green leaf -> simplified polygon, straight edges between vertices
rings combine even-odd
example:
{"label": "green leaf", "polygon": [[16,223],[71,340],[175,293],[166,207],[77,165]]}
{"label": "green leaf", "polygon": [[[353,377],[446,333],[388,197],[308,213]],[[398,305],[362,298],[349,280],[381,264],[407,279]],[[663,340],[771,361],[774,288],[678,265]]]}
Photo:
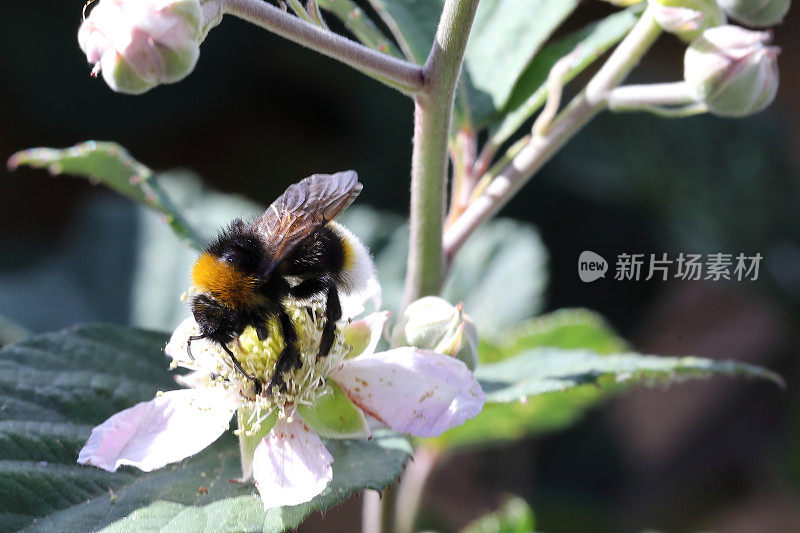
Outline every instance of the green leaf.
{"label": "green leaf", "polygon": [[614,332],[605,319],[598,314],[586,309],[562,309],[533,319],[513,330],[501,344],[483,340],[479,350],[481,364],[496,362],[535,347],[556,347],[564,349],[588,349],[600,354],[619,353],[626,350],[627,346],[626,342]]}
{"label": "green leaf", "polygon": [[369,2],[390,30],[408,59],[419,64],[424,64],[432,45],[441,13],[444,5],[444,0],[369,0]]}
{"label": "green leaf", "polygon": [[500,508],[468,524],[460,533],[529,533],[534,531],[535,525],[534,513],[528,504],[521,497],[513,496],[506,499]]}
{"label": "green leaf", "polygon": [[467,93],[472,122],[475,127],[481,127],[505,107],[518,79],[545,42],[578,5],[578,0],[483,0],[479,6],[465,54],[463,76],[466,81]]}
{"label": "green leaf", "polygon": [[750,364],[693,357],[663,357],[634,354],[603,355],[587,350],[567,350],[556,348],[536,348],[500,362],[479,366],[475,373],[476,378],[480,381],[488,402],[514,402],[526,397],[552,392],[563,392],[582,385],[591,385],[599,387],[641,383],[650,384],[678,382],[693,378],[706,378],[716,375],[755,377],[768,380],[784,387],[783,379],[774,372]]}
{"label": "green leaf", "polygon": [[483,410],[476,418],[448,431],[440,437],[426,442],[441,448],[488,446],[497,443],[559,430],[573,424],[589,409],[610,395],[635,384],[671,383],[691,378],[709,377],[715,375],[741,375],[766,379],[784,385],[780,376],[768,370],[748,364],[688,357],[683,358],[644,356],[635,354],[603,355],[620,351],[625,345],[598,315],[584,310],[562,310],[535,319],[517,329],[502,343],[481,342],[481,361],[499,361],[480,365],[475,373],[487,395],[487,402]]}
{"label": "green leaf", "polygon": [[[465,54],[463,80],[472,121],[475,127],[483,126],[500,110],[504,108],[518,78],[547,39],[573,11],[578,4],[578,0],[483,0],[478,7]],[[443,0],[370,0],[409,57],[420,64],[424,63],[432,46],[443,5]]]}
{"label": "green leaf", "polygon": [[495,146],[499,146],[521,127],[546,101],[548,90],[546,83],[550,70],[557,61],[573,51],[580,44],[580,48],[573,64],[564,77],[564,83],[568,82],[599,58],[610,48],[622,39],[635,24],[642,6],[635,6],[609,16],[544,47],[519,76],[515,86],[502,110],[502,119],[498,125],[494,127],[489,142]]}
{"label": "green leaf", "polygon": [[43,531],[88,531],[108,527],[112,530],[178,530],[213,531],[217,530],[280,531],[297,527],[310,512],[328,508],[363,488],[383,489],[398,476],[411,450],[406,440],[388,432],[376,433],[372,441],[326,441],[326,445],[334,458],[334,477],[328,488],[308,504],[265,511],[253,485],[228,482],[241,474],[237,441],[230,433],[196,456],[148,474],[126,466],[115,474],[76,464],[77,455],[94,426],[111,415],[138,402],[152,399],[157,391],[176,388],[162,350],[168,336],[161,334],[96,324],[30,337],[20,343],[0,349],[0,474],[0,531],[28,528]]}
{"label": "green leaf", "polygon": [[180,238],[196,248],[202,247],[206,241],[199,232],[189,225],[183,216],[174,206],[159,184],[153,171],[137,161],[122,147],[115,143],[88,141],[66,149],[34,148],[18,152],[10,157],[8,164],[12,170],[21,165],[27,165],[36,168],[46,168],[52,175],[69,174],[86,178],[93,182],[100,182],[121,194],[158,211],[165,216],[165,220]]}

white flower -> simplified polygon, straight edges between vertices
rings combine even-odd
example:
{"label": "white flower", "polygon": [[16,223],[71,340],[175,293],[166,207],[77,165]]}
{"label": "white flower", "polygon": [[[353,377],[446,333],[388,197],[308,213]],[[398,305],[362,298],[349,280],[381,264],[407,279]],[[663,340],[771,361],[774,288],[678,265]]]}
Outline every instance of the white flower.
{"label": "white flower", "polygon": [[222,4],[216,0],[110,0],[99,0],[97,5],[83,22],[78,33],[78,41],[89,62],[94,64],[93,75],[100,71],[108,85],[115,91],[132,94],[140,94],[162,83],[172,83],[181,80],[192,71],[199,57],[199,46],[210,28],[219,23],[222,16]]}
{"label": "white flower", "polygon": [[[253,384],[233,368],[227,355],[217,346],[205,340],[192,342],[193,361],[185,352],[188,336],[197,333],[197,323],[190,317],[177,328],[165,350],[173,359],[173,364],[194,370],[179,381],[189,389],[168,392],[122,411],[95,428],[77,461],[112,471],[125,464],[149,471],[195,454],[218,439],[236,412],[244,479],[253,478],[266,508],[304,503],[323,491],[333,476],[333,458],[320,438],[369,438],[371,434],[365,415],[372,416],[395,431],[423,437],[434,437],[480,413],[485,398],[480,386],[464,363],[448,355],[408,346],[374,353],[388,318],[387,312],[374,313],[352,323],[340,322],[336,341],[327,358],[315,359],[322,326],[320,308],[288,307],[298,333],[303,366],[286,377],[286,391],[256,394]],[[263,343],[249,327],[232,348],[247,372],[268,384],[283,342],[276,334]]]}

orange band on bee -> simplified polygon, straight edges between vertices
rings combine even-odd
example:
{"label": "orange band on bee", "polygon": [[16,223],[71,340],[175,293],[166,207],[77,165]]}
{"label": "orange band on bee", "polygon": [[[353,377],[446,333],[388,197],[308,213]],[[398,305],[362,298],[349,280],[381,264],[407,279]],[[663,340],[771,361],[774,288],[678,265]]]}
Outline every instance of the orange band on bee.
{"label": "orange band on bee", "polygon": [[257,281],[255,277],[244,274],[211,254],[204,252],[199,257],[193,266],[191,273],[192,282],[201,292],[208,292],[221,303],[231,307],[241,307],[250,305],[257,299],[254,291]]}

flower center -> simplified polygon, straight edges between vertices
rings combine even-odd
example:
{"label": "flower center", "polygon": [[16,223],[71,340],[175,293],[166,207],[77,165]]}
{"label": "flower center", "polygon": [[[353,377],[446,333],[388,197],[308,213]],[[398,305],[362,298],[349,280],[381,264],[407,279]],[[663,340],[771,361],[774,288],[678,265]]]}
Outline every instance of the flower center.
{"label": "flower center", "polygon": [[[301,307],[290,305],[286,308],[297,334],[297,346],[302,364],[297,368],[284,373],[285,388],[279,391],[277,387],[257,395],[251,380],[232,368],[221,377],[227,384],[238,388],[243,399],[242,413],[247,415],[243,425],[247,433],[254,434],[258,432],[262,423],[276,413],[280,418],[293,416],[297,405],[313,406],[319,398],[331,392],[326,384],[327,376],[351,351],[351,347],[344,342],[344,326],[338,325],[333,346],[326,357],[317,358],[324,322],[324,308],[320,303]],[[265,340],[260,340],[254,328],[248,327],[234,344],[230,347],[246,372],[255,378],[265,388],[272,378],[279,358],[286,345],[276,318],[266,323],[269,335]]]}

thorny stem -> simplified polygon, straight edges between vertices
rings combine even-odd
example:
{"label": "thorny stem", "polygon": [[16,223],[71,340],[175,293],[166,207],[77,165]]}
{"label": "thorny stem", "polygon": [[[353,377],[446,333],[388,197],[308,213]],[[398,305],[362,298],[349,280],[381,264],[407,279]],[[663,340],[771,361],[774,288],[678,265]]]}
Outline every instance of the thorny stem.
{"label": "thorny stem", "polygon": [[374,50],[370,48],[300,19],[262,0],[226,0],[225,12],[243,19],[294,42],[342,62],[388,85],[408,94],[414,94],[423,90],[423,68],[414,64]]}
{"label": "thorny stem", "polygon": [[445,203],[445,187],[447,179],[447,148],[455,91],[469,34],[479,0],[446,0],[440,20],[433,46],[423,69],[424,89],[415,96],[415,116],[411,179],[410,235],[407,273],[405,283],[405,305],[422,296],[439,293],[443,270],[442,237]]}
{"label": "thorny stem", "polygon": [[445,233],[443,241],[444,253],[448,258],[452,257],[472,232],[483,222],[498,212],[529,179],[583,127],[606,106],[606,97],[609,91],[621,83],[662,32],[647,8],[630,32],[617,47],[606,62],[590,81],[585,90],[575,97],[554,121],[543,135],[534,135],[512,160],[506,165],[486,187],[482,194],[476,198],[462,215]]}

